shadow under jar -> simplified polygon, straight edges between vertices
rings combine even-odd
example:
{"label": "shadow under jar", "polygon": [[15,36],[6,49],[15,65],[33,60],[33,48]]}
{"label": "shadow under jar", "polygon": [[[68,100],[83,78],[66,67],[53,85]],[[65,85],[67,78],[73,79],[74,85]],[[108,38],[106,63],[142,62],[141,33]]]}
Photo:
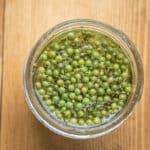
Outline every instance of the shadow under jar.
{"label": "shadow under jar", "polygon": [[[74,20],[67,21],[57,25],[42,35],[41,37],[33,47],[30,52],[25,64],[23,78],[24,91],[27,103],[34,115],[42,124],[50,130],[60,135],[71,138],[78,139],[86,139],[93,138],[104,135],[112,131],[122,124],[127,118],[131,113],[140,99],[142,94],[143,86],[143,68],[142,64],[141,59],[137,50],[133,44],[124,33],[116,29],[111,26],[98,21],[91,20],[85,19],[78,19]],[[121,49],[123,53],[128,59],[130,64],[131,70],[131,76],[132,74],[131,83],[132,91],[122,109],[117,112],[114,116],[110,117],[101,123],[90,125],[81,125],[66,123],[62,120],[56,118],[53,112],[52,114],[47,108],[47,107],[37,91],[36,91],[33,80],[34,70],[35,64],[41,55],[44,49],[49,43],[65,33],[73,32],[71,31],[89,31],[99,33],[105,37],[111,38]]]}

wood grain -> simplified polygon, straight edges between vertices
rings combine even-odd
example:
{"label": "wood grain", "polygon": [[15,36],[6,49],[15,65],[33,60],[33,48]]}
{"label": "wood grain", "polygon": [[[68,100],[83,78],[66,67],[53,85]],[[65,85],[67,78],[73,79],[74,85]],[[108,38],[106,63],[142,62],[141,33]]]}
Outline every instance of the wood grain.
{"label": "wood grain", "polygon": [[[150,45],[150,0],[97,0],[63,0],[63,2],[56,0],[6,0],[5,5],[5,23],[4,42],[1,38],[0,44],[4,44],[3,55],[0,55],[1,59],[3,58],[3,78],[2,82],[3,86],[2,92],[1,127],[1,142],[0,149],[3,150],[60,150],[92,150],[149,150],[150,148],[150,104],[149,100],[150,94],[150,82],[149,75],[150,77],[149,63],[150,53],[149,49]],[[25,59],[34,42],[38,39],[40,35],[53,26],[60,22],[75,18],[90,18],[106,22],[125,32],[136,45],[142,57],[145,73],[145,83],[144,92],[140,104],[130,118],[119,128],[110,134],[93,140],[72,140],[57,135],[49,131],[37,121],[29,110],[25,102],[22,85],[22,72]],[[0,24],[0,33],[3,32]],[[0,20],[1,18],[1,11],[0,13]]]}
{"label": "wood grain", "polygon": [[[3,58],[3,49],[4,35],[4,0],[0,0],[0,109],[1,109],[2,95],[2,75],[3,61],[2,62]],[[1,117],[0,115],[0,119],[1,121]]]}

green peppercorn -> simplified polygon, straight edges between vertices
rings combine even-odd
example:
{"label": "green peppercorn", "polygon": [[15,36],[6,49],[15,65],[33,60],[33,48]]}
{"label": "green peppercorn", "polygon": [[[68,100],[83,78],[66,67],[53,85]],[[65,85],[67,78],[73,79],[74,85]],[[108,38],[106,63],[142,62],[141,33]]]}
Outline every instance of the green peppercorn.
{"label": "green peppercorn", "polygon": [[119,69],[119,65],[117,64],[115,64],[112,66],[114,70],[118,70]]}
{"label": "green peppercorn", "polygon": [[94,89],[92,89],[89,91],[91,95],[95,95],[96,94],[96,90]]}
{"label": "green peppercorn", "polygon": [[78,63],[79,65],[83,65],[84,64],[84,60],[83,59],[79,59]]}
{"label": "green peppercorn", "polygon": [[78,73],[76,74],[75,75],[76,79],[81,79],[81,75]]}
{"label": "green peppercorn", "polygon": [[71,116],[71,111],[69,110],[68,110],[64,111],[64,113],[65,117],[70,118]]}
{"label": "green peppercorn", "polygon": [[39,94],[43,96],[44,94],[45,96],[45,92],[46,93],[44,89],[39,89]]}
{"label": "green peppercorn", "polygon": [[67,102],[66,105],[67,108],[73,108],[73,103],[71,102]]}
{"label": "green peppercorn", "polygon": [[52,75],[52,72],[49,68],[46,72],[47,75]]}
{"label": "green peppercorn", "polygon": [[37,89],[40,89],[41,87],[41,83],[40,82],[36,82],[35,85]]}
{"label": "green peppercorn", "polygon": [[70,121],[70,123],[75,124],[77,123],[77,119],[75,118],[71,118]]}
{"label": "green peppercorn", "polygon": [[105,94],[105,90],[103,88],[99,88],[98,91],[98,92],[100,95],[104,95]]}
{"label": "green peppercorn", "polygon": [[55,106],[51,105],[49,106],[49,110],[53,112],[55,110]]}
{"label": "green peppercorn", "polygon": [[81,101],[83,99],[82,95],[78,95],[77,98],[78,101]]}
{"label": "green peppercorn", "polygon": [[59,50],[60,48],[61,47],[57,44],[59,43],[54,43],[53,48],[55,50]]}
{"label": "green peppercorn", "polygon": [[58,79],[60,80],[57,80],[57,84],[61,86],[64,85],[64,81],[62,79]]}
{"label": "green peppercorn", "polygon": [[39,67],[38,69],[39,73],[45,73],[45,68],[43,67]]}
{"label": "green peppercorn", "polygon": [[83,106],[82,103],[77,103],[75,106],[76,110],[80,110]]}
{"label": "green peppercorn", "polygon": [[60,108],[61,107],[65,106],[65,101],[64,100],[60,100],[59,103]]}
{"label": "green peppercorn", "polygon": [[104,95],[104,102],[109,102],[111,100],[110,96],[106,95],[105,97]]}
{"label": "green peppercorn", "polygon": [[51,100],[46,100],[45,103],[48,107],[49,106],[52,104]]}
{"label": "green peppercorn", "polygon": [[58,70],[54,70],[53,72],[53,76],[58,76],[59,75],[59,71]]}
{"label": "green peppercorn", "polygon": [[95,50],[92,54],[94,58],[99,58],[100,56],[98,52],[96,51]]}
{"label": "green peppercorn", "polygon": [[81,93],[79,89],[77,87],[75,90],[75,94],[77,95]]}
{"label": "green peppercorn", "polygon": [[88,65],[88,67],[92,65],[92,61],[91,60],[87,60],[85,63],[87,67]]}
{"label": "green peppercorn", "polygon": [[57,57],[55,58],[57,62],[61,62],[63,58],[62,57],[61,55],[57,55],[59,56],[55,56]]}
{"label": "green peppercorn", "polygon": [[85,123],[86,122],[82,119],[79,119],[78,121],[79,125],[84,125]]}
{"label": "green peppercorn", "polygon": [[112,103],[111,105],[112,109],[116,109],[117,108],[117,104],[116,103]]}
{"label": "green peppercorn", "polygon": [[60,112],[56,112],[56,115],[58,119],[62,119],[63,117],[61,113]]}
{"label": "green peppercorn", "polygon": [[93,123],[93,121],[89,119],[86,121],[87,125],[92,125]]}
{"label": "green peppercorn", "polygon": [[90,101],[88,98],[84,98],[83,100],[83,104],[87,105],[88,103],[89,105]]}
{"label": "green peppercorn", "polygon": [[74,40],[75,36],[73,32],[69,32],[68,35],[68,39],[72,40],[73,38]]}
{"label": "green peppercorn", "polygon": [[81,90],[83,94],[87,93],[88,89],[86,87],[82,87]]}
{"label": "green peppercorn", "polygon": [[81,110],[79,111],[78,112],[78,117],[83,117],[84,116],[84,112]]}
{"label": "green peppercorn", "polygon": [[77,67],[78,65],[78,63],[75,59],[73,62],[72,60],[72,65],[73,67]]}
{"label": "green peppercorn", "polygon": [[65,88],[63,87],[61,87],[57,90],[61,93],[64,93],[65,92]]}
{"label": "green peppercorn", "polygon": [[120,94],[119,97],[120,100],[126,100],[126,97],[128,97],[124,94]]}
{"label": "green peppercorn", "polygon": [[67,51],[68,56],[69,55],[73,55],[74,51],[72,48],[68,48]]}
{"label": "green peppercorn", "polygon": [[73,71],[72,70],[72,69],[71,65],[67,65],[66,67],[66,71],[69,72]]}
{"label": "green peppercorn", "polygon": [[56,54],[55,51],[50,51],[48,54],[49,57],[51,58],[55,58]]}
{"label": "green peppercorn", "polygon": [[93,119],[93,121],[95,124],[99,124],[101,122],[100,118],[96,117]]}
{"label": "green peppercorn", "polygon": [[76,97],[75,93],[70,93],[69,96],[72,100],[73,99]]}
{"label": "green peppercorn", "polygon": [[67,124],[72,124],[82,126],[86,125],[91,126],[97,124],[101,124],[107,120],[110,115],[115,115],[123,109],[132,93],[132,67],[128,58],[122,49],[119,44],[112,40],[111,38],[96,31],[82,30],[76,30],[72,29],[72,30],[62,33],[64,34],[55,35],[56,37],[48,41],[47,45],[39,55],[34,63],[33,68],[33,84],[35,88],[36,92],[38,98],[44,102],[40,105],[46,105],[50,112],[54,112],[56,118],[63,121]]}
{"label": "green peppercorn", "polygon": [[130,86],[126,86],[128,87],[125,87],[125,91],[128,93],[132,92],[131,91],[131,87]]}
{"label": "green peppercorn", "polygon": [[94,71],[93,69],[93,75],[98,76],[99,75],[99,71],[95,69]]}
{"label": "green peppercorn", "polygon": [[85,77],[87,76],[83,77],[83,82],[88,82],[89,81],[89,77]]}

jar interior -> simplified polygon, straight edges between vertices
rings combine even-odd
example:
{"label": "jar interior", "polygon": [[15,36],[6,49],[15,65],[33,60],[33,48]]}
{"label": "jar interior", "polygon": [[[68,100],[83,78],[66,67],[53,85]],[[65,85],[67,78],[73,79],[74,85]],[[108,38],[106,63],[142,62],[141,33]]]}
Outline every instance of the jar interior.
{"label": "jar interior", "polygon": [[[26,98],[30,100],[28,103],[32,112],[34,111],[35,116],[47,127],[57,133],[66,136],[74,138],[78,138],[79,135],[81,139],[82,138],[89,138],[92,134],[94,138],[98,135],[102,135],[107,133],[118,127],[127,117],[131,112],[137,102],[137,101],[141,95],[142,91],[141,92],[142,85],[140,85],[139,80],[142,80],[142,77],[138,76],[143,72],[141,68],[138,68],[138,63],[141,66],[141,60],[135,60],[139,57],[137,51],[136,53],[135,48],[128,39],[123,33],[113,28],[108,25],[90,22],[84,22],[78,21],[80,22],[73,22],[66,24],[62,24],[57,26],[53,28],[42,36],[39,41],[35,44],[29,56],[25,67],[24,78],[25,92]],[[77,30],[90,30],[99,32],[111,38],[119,45],[120,45],[125,54],[128,58],[130,62],[132,71],[132,88],[133,86],[132,94],[129,99],[125,106],[119,113],[114,116],[108,121],[103,124],[90,126],[78,126],[74,125],[66,124],[62,121],[58,120],[53,114],[49,114],[38,99],[34,89],[32,78],[32,74],[33,66],[34,62],[37,60],[43,49],[49,42],[59,35],[68,31]]]}

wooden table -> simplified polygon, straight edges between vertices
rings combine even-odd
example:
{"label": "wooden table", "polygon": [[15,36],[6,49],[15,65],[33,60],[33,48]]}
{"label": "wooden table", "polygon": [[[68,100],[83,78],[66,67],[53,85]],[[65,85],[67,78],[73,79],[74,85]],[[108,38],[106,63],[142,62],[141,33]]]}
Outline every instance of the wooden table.
{"label": "wooden table", "polygon": [[[149,66],[150,52],[150,0],[62,0],[0,0],[0,79],[0,112],[1,116],[0,121],[0,149],[3,150],[150,150],[150,145],[150,80],[149,78],[150,74]],[[60,22],[76,18],[90,18],[106,22],[123,31],[130,37],[137,47],[142,57],[145,71],[145,83],[144,92],[140,103],[135,111],[129,119],[119,128],[110,134],[96,139],[88,140],[74,140],[65,138],[57,135],[51,132],[43,126],[37,121],[29,110],[25,102],[22,85],[22,74],[24,61],[30,49],[41,34]]]}

